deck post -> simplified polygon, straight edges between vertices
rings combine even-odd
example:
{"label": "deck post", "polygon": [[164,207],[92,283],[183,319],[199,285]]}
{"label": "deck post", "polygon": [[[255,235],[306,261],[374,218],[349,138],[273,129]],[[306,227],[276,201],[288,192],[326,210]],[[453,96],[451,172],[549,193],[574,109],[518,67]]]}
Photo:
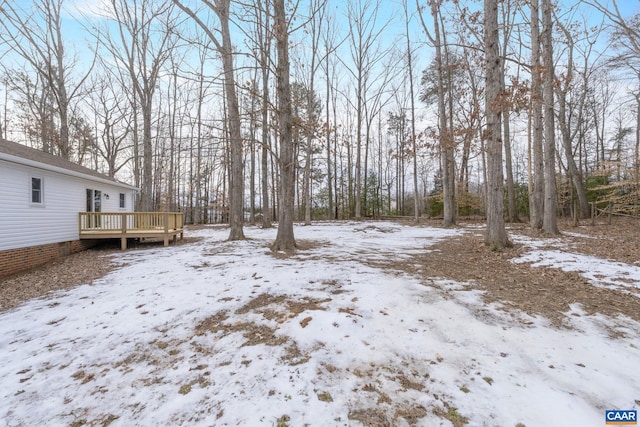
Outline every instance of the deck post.
{"label": "deck post", "polygon": [[164,245],[165,247],[169,245],[169,213],[165,211],[164,216]]}
{"label": "deck post", "polygon": [[127,249],[127,239],[126,235],[127,229],[127,215],[126,213],[122,213],[120,214],[121,218],[121,230],[122,234],[121,239],[121,250],[124,250],[123,251]]}

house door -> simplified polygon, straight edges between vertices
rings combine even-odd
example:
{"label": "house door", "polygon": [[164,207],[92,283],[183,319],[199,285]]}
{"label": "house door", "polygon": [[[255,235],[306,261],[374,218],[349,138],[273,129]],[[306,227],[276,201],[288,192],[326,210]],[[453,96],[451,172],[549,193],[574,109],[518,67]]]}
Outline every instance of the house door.
{"label": "house door", "polygon": [[[100,190],[86,189],[86,212],[93,212],[97,213],[101,212],[101,201],[102,195]],[[89,215],[89,228],[95,228],[100,227],[100,215]]]}

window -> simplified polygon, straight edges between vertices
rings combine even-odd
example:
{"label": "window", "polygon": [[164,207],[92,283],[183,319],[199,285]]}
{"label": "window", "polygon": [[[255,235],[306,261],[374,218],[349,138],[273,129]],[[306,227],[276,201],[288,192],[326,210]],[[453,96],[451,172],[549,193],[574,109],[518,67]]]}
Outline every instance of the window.
{"label": "window", "polygon": [[125,209],[125,194],[123,193],[119,193],[119,208]]}
{"label": "window", "polygon": [[86,212],[102,212],[102,193],[100,190],[86,189]]}
{"label": "window", "polygon": [[31,177],[31,204],[43,204],[43,178]]}

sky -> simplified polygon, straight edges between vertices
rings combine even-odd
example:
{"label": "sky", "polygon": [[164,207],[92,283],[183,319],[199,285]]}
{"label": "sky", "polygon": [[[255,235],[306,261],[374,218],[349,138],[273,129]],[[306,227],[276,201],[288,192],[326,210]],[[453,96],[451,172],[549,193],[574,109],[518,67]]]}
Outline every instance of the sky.
{"label": "sky", "polygon": [[[63,28],[65,34],[78,50],[82,51],[91,43],[92,37],[88,35],[83,27],[88,19],[98,22],[103,19],[104,13],[99,11],[104,11],[109,7],[106,0],[64,0],[65,18]],[[402,37],[404,26],[402,2],[398,0],[380,2],[381,11],[379,20],[381,23],[388,19],[392,19],[393,23],[388,27],[387,31],[390,36],[385,38],[387,42],[392,42],[398,37]],[[420,21],[416,14],[416,2],[412,0],[407,0],[409,11],[412,16],[410,27],[411,38],[415,44],[422,45],[426,41]],[[349,24],[346,19],[347,11],[346,2],[329,0],[329,8],[336,11],[336,16],[341,23],[340,27],[345,35]],[[619,0],[617,4],[623,15],[629,16],[640,12],[640,3],[636,0]],[[481,2],[474,0],[461,3],[470,7],[481,7]],[[427,25],[431,26],[431,18],[426,14],[425,21]],[[575,1],[568,1],[566,6],[575,5]],[[243,37],[239,33],[234,40],[239,40]],[[605,3],[610,0],[601,0]],[[300,10],[305,10],[303,5]],[[428,52],[427,56],[432,55]]]}
{"label": "sky", "polygon": [[[107,7],[107,0],[65,0],[63,4],[65,12],[64,16],[63,29],[65,36],[77,50],[82,51],[91,43],[92,37],[88,35],[83,27],[88,19],[97,22],[103,19],[103,12]],[[385,39],[391,43],[395,37],[401,37],[404,31],[402,2],[399,0],[381,2],[380,22],[390,18],[394,18],[394,23],[388,27],[388,33],[392,36]],[[410,32],[414,42],[425,42],[422,27],[416,15],[416,1],[408,0],[408,7],[413,16]],[[336,17],[342,21],[341,28],[345,34],[349,24],[346,20],[346,2],[329,0],[329,8],[336,11]],[[636,0],[620,0],[616,3],[625,17],[640,12],[640,3]],[[481,7],[481,2],[475,0],[461,3],[474,7]],[[30,2],[21,2],[21,7],[27,8]],[[430,17],[426,16],[425,22],[430,25]],[[574,5],[575,1],[570,1],[567,5]],[[300,10],[305,10],[303,5]],[[609,0],[602,0],[606,3]],[[238,35],[237,40],[242,36]]]}
{"label": "sky", "polygon": [[[469,426],[603,426],[605,409],[640,409],[640,324],[628,318],[588,314],[576,303],[564,314],[567,327],[557,328],[544,318],[482,302],[482,293],[470,283],[460,283],[436,277],[426,279],[382,266],[431,250],[436,242],[467,232],[482,233],[481,227],[450,229],[405,226],[384,222],[320,223],[295,229],[297,240],[307,248],[290,258],[271,255],[268,248],[277,231],[246,227],[247,241],[227,242],[228,229],[211,227],[186,233],[202,240],[184,245],[133,250],[112,255],[118,268],[95,282],[33,300],[0,315],[0,417],[8,426],[27,425],[66,426],[83,421],[89,425],[275,426],[282,419],[290,426],[357,426],[366,414],[396,425],[451,426],[449,419],[467,417]],[[628,291],[630,299],[640,298],[640,267],[585,257],[573,252],[565,239],[534,239],[512,234],[513,241],[523,245],[522,257],[514,261],[578,272],[587,279],[585,286],[614,286]],[[588,239],[578,229],[568,239]]]}
{"label": "sky", "polygon": [[[78,59],[81,68],[85,61],[89,67],[87,59],[91,57],[91,50],[95,48],[95,40],[84,28],[89,25],[99,24],[103,19],[104,13],[98,11],[106,9],[107,0],[65,0],[63,28],[65,38],[68,42],[67,50],[70,57]],[[401,0],[380,2],[381,11],[379,21],[379,26],[388,19],[392,19],[392,23],[385,30],[387,35],[383,39],[383,45],[395,44],[403,37],[404,29],[403,9]],[[418,48],[416,59],[416,78],[419,78],[419,71],[425,68],[431,59],[432,50],[427,44],[420,21],[416,15],[416,2],[412,0],[407,0],[409,9],[413,16],[410,26],[410,31],[413,44]],[[346,17],[346,2],[329,0],[329,8],[335,11],[337,19],[341,22],[340,27],[343,37],[347,34],[349,24]],[[640,12],[640,3],[636,0],[618,1],[618,5],[624,14],[629,15]],[[474,7],[481,7],[481,2],[475,0],[461,3]],[[234,39],[234,43],[240,46],[244,37],[239,32]],[[342,57],[348,61],[348,50],[345,44]],[[426,25],[431,25],[431,16],[425,16]],[[21,7],[27,8],[30,2],[21,2]],[[4,59],[6,64],[13,55]],[[305,10],[305,6],[301,6],[300,11]],[[576,4],[572,0],[569,4]]]}

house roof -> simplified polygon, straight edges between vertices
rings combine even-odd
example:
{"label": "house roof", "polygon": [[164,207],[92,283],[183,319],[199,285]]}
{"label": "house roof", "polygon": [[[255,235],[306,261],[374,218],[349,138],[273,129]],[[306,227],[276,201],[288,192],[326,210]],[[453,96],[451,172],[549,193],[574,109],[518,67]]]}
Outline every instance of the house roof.
{"label": "house roof", "polygon": [[118,181],[113,178],[67,160],[62,157],[53,155],[27,146],[6,140],[0,139],[0,160],[5,160],[30,166],[74,176],[80,176],[89,179],[105,182],[127,188],[132,189],[137,189],[136,187]]}

